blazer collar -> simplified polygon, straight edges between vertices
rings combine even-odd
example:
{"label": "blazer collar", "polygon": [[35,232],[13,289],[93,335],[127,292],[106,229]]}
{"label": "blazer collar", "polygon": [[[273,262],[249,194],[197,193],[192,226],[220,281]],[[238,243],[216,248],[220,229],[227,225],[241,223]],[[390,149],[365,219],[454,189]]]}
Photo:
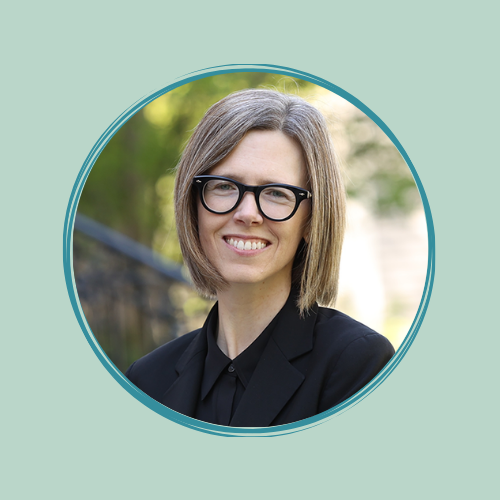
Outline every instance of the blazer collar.
{"label": "blazer collar", "polygon": [[293,288],[290,296],[282,309],[278,314],[277,323],[272,336],[278,346],[282,351],[286,359],[290,361],[303,354],[313,349],[313,333],[318,311],[318,307],[316,303],[302,319],[296,305],[297,293]]}
{"label": "blazer collar", "polygon": [[278,316],[276,326],[236,411],[229,425],[236,427],[264,427],[269,426],[304,381],[305,376],[291,364],[292,360],[312,350],[313,346],[313,336],[317,315],[317,304],[313,307],[305,318],[301,318],[295,304],[295,298],[293,292]]}
{"label": "blazer collar", "polygon": [[[313,349],[313,335],[318,309],[316,303],[306,317],[301,318],[295,304],[296,296],[293,291],[279,314],[273,332],[234,415],[230,425],[237,427],[268,427],[304,381],[304,375],[289,362]],[[179,360],[176,366],[179,377],[163,395],[162,404],[182,414],[193,417],[199,400],[207,348],[207,325],[217,317],[218,307],[215,303],[203,327],[193,340]]]}
{"label": "blazer collar", "polygon": [[200,391],[207,349],[207,326],[209,322],[217,318],[217,304],[214,305],[208,316],[203,327],[195,337],[178,361],[175,367],[178,377],[176,380],[164,394],[161,403],[173,410],[188,416],[193,417],[200,397]]}

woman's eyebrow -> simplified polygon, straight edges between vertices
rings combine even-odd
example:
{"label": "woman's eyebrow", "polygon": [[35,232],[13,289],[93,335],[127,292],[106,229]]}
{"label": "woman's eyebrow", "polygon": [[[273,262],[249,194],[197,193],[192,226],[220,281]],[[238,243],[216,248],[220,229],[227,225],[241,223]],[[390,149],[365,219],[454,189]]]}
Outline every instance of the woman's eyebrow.
{"label": "woman's eyebrow", "polygon": [[260,182],[256,184],[248,184],[248,183],[244,181],[243,177],[237,174],[227,174],[219,173],[218,175],[222,177],[226,177],[227,178],[232,179],[243,184],[250,185],[258,185],[256,186],[271,184],[290,184],[288,183],[283,181],[279,181],[270,179],[260,179]]}

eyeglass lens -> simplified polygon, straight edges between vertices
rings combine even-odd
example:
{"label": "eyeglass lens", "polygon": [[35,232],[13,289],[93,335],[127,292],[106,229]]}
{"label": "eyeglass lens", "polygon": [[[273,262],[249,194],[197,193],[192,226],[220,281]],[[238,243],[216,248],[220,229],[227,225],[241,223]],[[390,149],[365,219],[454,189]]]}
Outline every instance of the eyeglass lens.
{"label": "eyeglass lens", "polygon": [[[263,189],[260,193],[259,201],[262,212],[268,217],[275,219],[283,219],[289,216],[294,210],[296,203],[295,193],[287,188],[275,186]],[[204,187],[203,192],[203,197],[206,205],[215,212],[223,213],[232,210],[237,204],[239,197],[239,190],[237,185],[229,181],[213,179],[207,182]]]}

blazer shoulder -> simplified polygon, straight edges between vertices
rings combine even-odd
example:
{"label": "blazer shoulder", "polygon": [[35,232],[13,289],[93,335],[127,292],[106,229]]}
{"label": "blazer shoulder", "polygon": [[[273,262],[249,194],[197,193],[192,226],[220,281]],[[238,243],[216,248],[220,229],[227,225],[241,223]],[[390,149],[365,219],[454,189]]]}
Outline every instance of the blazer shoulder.
{"label": "blazer shoulder", "polygon": [[334,351],[336,359],[346,351],[352,352],[361,350],[374,357],[380,356],[387,360],[395,353],[394,348],[388,339],[362,323],[337,310],[321,307],[318,310],[318,315],[315,329],[316,341],[327,351],[330,349]]}
{"label": "blazer shoulder", "polygon": [[324,352],[328,352],[328,367],[326,371],[327,379],[323,387],[321,402],[319,406],[320,412],[333,407],[351,396],[371,381],[384,367],[395,353],[393,346],[387,338],[345,314],[332,309],[319,308],[316,332],[318,345]]}
{"label": "blazer shoulder", "polygon": [[166,376],[175,374],[175,367],[183,355],[199,334],[202,329],[198,329],[166,343],[134,362],[127,370],[125,374],[128,379],[136,385],[141,388],[144,382],[151,380],[157,380]]}

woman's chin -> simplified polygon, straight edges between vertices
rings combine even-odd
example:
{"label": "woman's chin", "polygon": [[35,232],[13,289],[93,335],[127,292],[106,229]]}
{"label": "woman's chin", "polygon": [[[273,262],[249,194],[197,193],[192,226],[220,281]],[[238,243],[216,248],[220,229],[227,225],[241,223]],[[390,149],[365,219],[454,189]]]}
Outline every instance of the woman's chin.
{"label": "woman's chin", "polygon": [[228,282],[230,286],[252,285],[256,285],[264,282],[266,280],[260,276],[252,275],[247,275],[229,276],[224,279]]}
{"label": "woman's chin", "polygon": [[291,272],[275,273],[271,274],[267,273],[263,270],[259,271],[255,269],[246,269],[242,271],[225,272],[223,276],[230,286],[240,287],[245,285],[252,286],[265,285],[267,289],[268,287],[274,288],[274,285],[278,286],[282,286],[290,283]]}

